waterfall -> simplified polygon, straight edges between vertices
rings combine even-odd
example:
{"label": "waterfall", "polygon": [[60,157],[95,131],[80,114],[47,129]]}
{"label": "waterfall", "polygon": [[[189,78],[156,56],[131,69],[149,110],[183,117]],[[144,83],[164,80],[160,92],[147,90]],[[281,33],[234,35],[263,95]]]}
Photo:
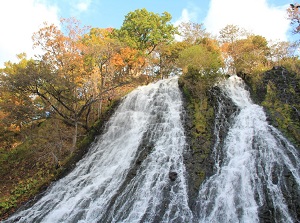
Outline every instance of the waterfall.
{"label": "waterfall", "polygon": [[5,222],[16,222],[71,223],[78,222],[82,223],[109,222],[192,222],[192,213],[188,205],[187,187],[185,177],[185,168],[183,162],[183,155],[186,145],[183,126],[181,121],[182,105],[181,93],[178,87],[178,81],[175,77],[167,80],[162,80],[150,85],[140,87],[127,95],[107,125],[107,130],[91,147],[87,155],[81,160],[70,174],[57,182],[46,191],[45,195],[30,208],[18,212]]}
{"label": "waterfall", "polygon": [[[220,88],[233,102],[237,106],[239,110],[233,119],[226,138],[222,147],[223,158],[221,166],[217,155],[215,155],[216,171],[214,175],[208,179],[200,188],[196,210],[197,222],[264,222],[266,217],[273,222],[295,222],[298,216],[293,203],[294,202],[299,204],[300,180],[300,161],[299,154],[295,148],[272,126],[268,124],[263,108],[253,103],[250,98],[249,92],[245,90],[244,82],[236,76],[231,76],[229,79],[220,84]],[[213,151],[213,154],[218,154],[220,151]]]}
{"label": "waterfall", "polygon": [[[133,223],[137,222],[184,223],[271,222],[295,222],[299,220],[300,180],[300,159],[298,150],[275,128],[268,123],[263,108],[253,103],[243,81],[235,75],[217,85],[222,95],[216,100],[219,106],[216,110],[215,134],[216,138],[211,154],[215,162],[214,174],[201,185],[195,205],[189,203],[187,173],[184,164],[184,154],[188,152],[182,121],[183,105],[177,77],[159,81],[150,85],[139,87],[125,97],[106,127],[106,131],[94,142],[85,156],[67,176],[53,184],[37,202],[28,208],[17,212],[3,223],[19,222],[46,223],[109,223],[114,222]],[[224,115],[226,108],[224,97],[231,101],[237,109],[229,116]],[[221,139],[220,132],[226,133],[226,137]]]}

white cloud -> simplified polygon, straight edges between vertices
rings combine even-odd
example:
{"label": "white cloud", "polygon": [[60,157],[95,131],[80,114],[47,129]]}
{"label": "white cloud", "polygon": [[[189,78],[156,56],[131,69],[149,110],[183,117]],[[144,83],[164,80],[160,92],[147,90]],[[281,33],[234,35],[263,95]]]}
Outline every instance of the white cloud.
{"label": "white cloud", "polygon": [[211,0],[209,10],[204,22],[207,31],[213,34],[218,34],[219,31],[227,25],[236,25],[249,31],[255,34],[261,35],[265,37],[269,40],[270,39],[286,41],[287,39],[287,32],[289,28],[289,21],[285,18],[287,17],[286,12],[287,5],[279,7],[275,7],[268,5],[266,0],[226,0],[228,1],[220,0]]}
{"label": "white cloud", "polygon": [[[193,21],[196,21],[197,19],[197,10],[192,10],[192,11],[185,8],[184,10],[183,8],[181,15],[179,19],[178,19],[173,23],[175,27],[178,27],[181,23],[185,23]],[[178,41],[182,41],[182,37],[181,36],[176,34],[175,37],[176,40]]]}
{"label": "white cloud", "polygon": [[81,2],[77,4],[76,8],[80,11],[86,11],[87,10],[89,5],[88,4],[84,2]]}
{"label": "white cloud", "polygon": [[177,20],[174,22],[174,26],[176,26],[180,25],[180,23],[184,22],[188,22],[196,19],[197,18],[197,14],[194,12],[192,12],[187,9],[183,9],[181,15],[181,17]]}
{"label": "white cloud", "polygon": [[76,16],[83,12],[87,11],[89,9],[91,2],[91,0],[81,0],[77,1],[74,5],[74,2],[71,2],[69,3],[72,8],[71,13]]}
{"label": "white cloud", "polygon": [[29,57],[31,57],[35,54],[32,48],[32,34],[42,27],[43,22],[53,23],[59,25],[58,10],[56,7],[46,5],[44,2],[36,0],[1,0],[0,3],[1,12],[0,15],[0,25],[1,29],[0,42],[0,67],[4,67],[3,63],[9,60],[15,62],[17,57],[14,55],[24,52],[26,52]]}

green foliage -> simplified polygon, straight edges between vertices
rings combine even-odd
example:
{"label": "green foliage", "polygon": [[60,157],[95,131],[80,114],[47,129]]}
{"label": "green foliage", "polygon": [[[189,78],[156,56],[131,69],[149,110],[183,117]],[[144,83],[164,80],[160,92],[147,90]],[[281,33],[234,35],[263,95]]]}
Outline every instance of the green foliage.
{"label": "green foliage", "polygon": [[160,74],[160,77],[168,77],[172,72],[176,74],[179,70],[178,63],[177,63],[180,53],[189,46],[191,46],[186,42],[173,42],[169,44],[164,44],[157,47],[156,52],[158,52],[159,58],[157,58],[154,62],[154,67],[159,67],[159,69],[156,73]]}
{"label": "green foliage", "polygon": [[189,47],[181,52],[179,56],[178,63],[183,70],[184,72],[188,72],[189,73],[191,77],[195,78],[199,76],[206,75],[212,75],[218,72],[221,67],[222,67],[223,63],[223,62],[218,51],[210,51],[205,45],[201,44],[200,45],[196,45]]}
{"label": "green foliage", "polygon": [[161,16],[152,12],[149,12],[145,9],[138,9],[133,12],[128,13],[125,17],[123,24],[120,30],[115,30],[114,34],[123,42],[129,44],[127,45],[131,47],[143,51],[147,51],[147,53],[151,53],[159,44],[164,43],[168,43],[172,41],[177,30],[173,25],[169,23],[172,18],[168,12],[164,12]]}
{"label": "green foliage", "polygon": [[281,65],[286,68],[289,72],[295,74],[295,77],[299,79],[300,79],[300,61],[298,57],[290,57],[288,58],[284,58],[284,59],[280,61]]}
{"label": "green foliage", "polygon": [[29,178],[24,181],[25,182],[21,181],[15,186],[11,192],[11,195],[17,199],[25,194],[29,195],[35,190],[33,190],[39,182],[37,179],[31,178]]}
{"label": "green foliage", "polygon": [[13,208],[17,207],[21,201],[27,200],[27,199],[32,197],[38,192],[40,187],[47,181],[41,177],[37,175],[36,176],[27,178],[25,180],[21,180],[14,186],[9,195],[3,198],[0,198],[0,216],[1,216]]}
{"label": "green foliage", "polygon": [[[58,144],[62,144],[63,148],[60,148],[63,153],[66,148],[65,142],[61,142],[59,138],[55,138],[59,131],[52,127],[56,127],[50,118],[41,124],[32,127],[30,136],[19,145],[9,150],[1,150],[0,161],[0,179],[2,180],[0,186],[0,218],[5,213],[11,210],[30,198],[40,191],[41,187],[47,184],[53,180],[59,169],[56,169],[56,164],[53,159],[54,152],[63,162],[63,156],[59,155],[55,149]],[[69,134],[65,128],[64,136]]]}

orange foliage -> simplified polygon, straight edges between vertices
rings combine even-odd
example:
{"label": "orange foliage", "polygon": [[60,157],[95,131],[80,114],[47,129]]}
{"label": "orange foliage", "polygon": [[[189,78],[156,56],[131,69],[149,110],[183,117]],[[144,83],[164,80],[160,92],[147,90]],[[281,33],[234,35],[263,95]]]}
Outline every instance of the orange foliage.
{"label": "orange foliage", "polygon": [[121,55],[121,54],[118,53],[114,55],[111,60],[112,60],[112,64],[117,67],[120,68],[124,67],[125,65],[124,61]]}
{"label": "orange foliage", "polygon": [[130,69],[137,68],[142,64],[145,62],[145,58],[140,55],[138,50],[133,49],[129,47],[125,47],[120,50],[120,53],[115,54],[112,59],[112,62],[116,67],[121,68],[125,66],[128,66]]}
{"label": "orange foliage", "polygon": [[220,49],[217,41],[213,39],[209,38],[204,38],[201,40],[201,44],[205,45],[208,51],[213,52],[218,52]]}
{"label": "orange foliage", "polygon": [[47,25],[47,23],[43,24],[46,25],[33,35],[34,47],[39,47],[45,52],[42,56],[42,60],[44,61],[60,74],[63,77],[76,79],[78,83],[78,75],[83,75],[84,67],[83,69],[84,59],[83,53],[86,49],[86,46],[81,41],[83,33],[86,31],[87,27],[80,28],[80,22],[73,18],[68,19],[61,19],[61,22],[67,34],[66,36],[57,26],[53,25]]}
{"label": "orange foliage", "polygon": [[221,47],[221,51],[224,53],[228,53],[230,45],[227,41],[226,43],[222,44]]}
{"label": "orange foliage", "polygon": [[20,126],[18,126],[15,124],[11,124],[8,128],[9,131],[15,132],[19,132],[20,130]]}

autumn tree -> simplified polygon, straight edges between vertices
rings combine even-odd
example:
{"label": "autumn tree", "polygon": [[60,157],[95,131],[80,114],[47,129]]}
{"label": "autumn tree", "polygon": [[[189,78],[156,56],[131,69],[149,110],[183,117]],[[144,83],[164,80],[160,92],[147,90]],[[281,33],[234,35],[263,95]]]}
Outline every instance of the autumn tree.
{"label": "autumn tree", "polygon": [[5,68],[1,70],[0,81],[1,82],[0,89],[1,87],[0,94],[1,99],[0,104],[0,109],[3,114],[6,114],[4,118],[0,121],[7,126],[11,129],[20,129],[33,121],[45,116],[41,103],[38,98],[34,97],[30,91],[24,91],[24,89],[29,83],[27,76],[24,73],[28,65],[34,61],[32,60],[27,60],[25,52],[17,55],[19,62],[17,63],[13,63],[9,61],[5,63]]}
{"label": "autumn tree", "polygon": [[299,7],[300,7],[298,3],[293,3],[295,4],[290,4],[290,6],[287,10],[288,19],[292,22],[291,23],[294,35],[295,34],[299,34],[300,32],[300,14]]}
{"label": "autumn tree", "polygon": [[209,35],[204,28],[202,22],[201,24],[192,22],[183,22],[179,25],[178,29],[180,34],[179,34],[182,39],[182,41],[189,42],[187,43],[193,44],[197,43],[197,41],[201,40],[201,39],[209,36]]}
{"label": "autumn tree", "polygon": [[114,74],[118,77],[124,77],[128,80],[129,79],[133,76],[137,76],[142,68],[142,66],[145,62],[145,57],[137,50],[129,47],[125,47],[120,49],[120,50],[117,54],[116,53],[112,59],[112,63],[116,69]]}
{"label": "autumn tree", "polygon": [[13,147],[20,142],[25,132],[26,127],[32,124],[31,123],[43,116],[43,112],[39,105],[38,100],[27,93],[20,90],[13,85],[9,84],[19,72],[21,70],[25,68],[30,60],[27,59],[25,53],[17,55],[19,62],[17,63],[13,63],[9,61],[5,63],[5,67],[2,69],[0,69],[0,149],[9,149]]}
{"label": "autumn tree", "polygon": [[233,63],[237,73],[241,72],[250,74],[254,72],[256,70],[261,72],[265,70],[268,67],[267,58],[270,52],[269,49],[267,40],[263,37],[259,35],[251,35],[245,39],[241,39],[236,41],[233,45],[229,45],[229,49],[234,46],[235,55],[234,53],[232,56],[234,62]]}
{"label": "autumn tree", "polygon": [[81,27],[79,21],[72,19],[63,19],[62,22],[64,33],[56,26],[52,25],[46,25],[33,35],[34,46],[42,49],[44,53],[40,55],[40,63],[36,64],[32,64],[32,70],[35,70],[41,81],[37,83],[35,81],[35,89],[34,93],[42,99],[44,103],[50,106],[52,110],[70,124],[74,126],[74,134],[73,147],[75,148],[77,139],[78,125],[87,129],[88,125],[86,116],[92,103],[97,100],[90,89],[89,84],[91,73],[85,66],[84,59],[85,59],[84,54],[86,47],[82,42],[82,37],[88,27]]}
{"label": "autumn tree", "polygon": [[14,94],[20,92],[22,97],[38,99],[39,103],[41,109],[46,109],[49,114],[53,115],[57,115],[70,125],[74,127],[73,143],[72,148],[74,149],[76,145],[78,132],[78,127],[82,127],[88,130],[88,117],[91,105],[99,99],[99,95],[94,95],[90,86],[91,72],[85,64],[85,59],[86,45],[83,44],[82,37],[86,28],[81,28],[79,22],[70,18],[69,20],[62,20],[62,24],[65,29],[64,33],[56,26],[47,24],[33,35],[34,46],[40,48],[42,51],[37,60],[28,62],[25,67],[21,67],[14,72],[7,69],[5,86],[6,84]]}
{"label": "autumn tree", "polygon": [[224,60],[226,68],[227,69],[229,73],[236,73],[235,67],[234,64],[234,60],[233,58],[237,56],[238,53],[236,44],[237,40],[246,38],[249,34],[246,30],[238,26],[234,25],[227,25],[222,29],[220,30],[218,38],[221,46],[222,53]]}
{"label": "autumn tree", "polygon": [[165,44],[158,47],[156,60],[154,60],[153,66],[156,67],[156,71],[155,71],[160,78],[168,77],[171,74],[180,72],[180,68],[177,63],[181,52],[191,45],[189,43],[185,42],[174,42],[170,44]]}
{"label": "autumn tree", "polygon": [[234,25],[230,24],[232,25],[227,25],[222,29],[219,32],[219,41],[222,43],[227,43],[231,44],[240,39],[246,38],[249,34],[246,30],[236,25]]}
{"label": "autumn tree", "polygon": [[280,66],[284,60],[286,60],[294,56],[294,45],[289,42],[285,41],[269,41],[270,49],[269,60],[272,65],[276,66]]}
{"label": "autumn tree", "polygon": [[91,79],[89,81],[94,95],[99,95],[97,103],[98,104],[97,111],[98,119],[101,113],[102,109],[102,103],[104,99],[104,94],[113,89],[119,85],[116,80],[116,76],[113,70],[113,66],[111,61],[115,54],[119,52],[121,48],[121,44],[118,40],[111,38],[112,29],[108,29],[92,28],[89,33],[84,35],[83,42],[87,48],[85,52],[86,56],[85,61],[89,68],[92,73]]}

